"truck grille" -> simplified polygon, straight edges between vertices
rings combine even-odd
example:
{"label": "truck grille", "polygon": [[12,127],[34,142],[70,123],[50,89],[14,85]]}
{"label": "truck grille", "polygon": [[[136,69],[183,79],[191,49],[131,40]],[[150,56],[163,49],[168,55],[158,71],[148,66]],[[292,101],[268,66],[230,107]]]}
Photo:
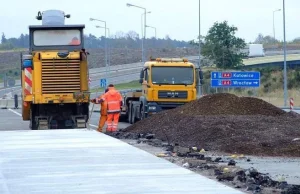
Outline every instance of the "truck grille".
{"label": "truck grille", "polygon": [[187,99],[188,95],[187,91],[158,91],[158,98],[163,99],[168,99],[172,98],[175,99],[173,98],[178,99]]}
{"label": "truck grille", "polygon": [[80,60],[57,60],[53,59],[55,60],[42,60],[42,94],[64,93],[71,93],[80,91]]}

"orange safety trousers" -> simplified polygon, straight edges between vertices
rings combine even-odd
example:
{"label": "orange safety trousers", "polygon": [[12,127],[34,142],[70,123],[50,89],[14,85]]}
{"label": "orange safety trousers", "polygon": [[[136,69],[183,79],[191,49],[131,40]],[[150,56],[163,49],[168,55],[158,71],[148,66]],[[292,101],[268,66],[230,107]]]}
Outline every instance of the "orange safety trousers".
{"label": "orange safety trousers", "polygon": [[108,113],[107,122],[107,132],[113,132],[117,131],[118,125],[120,114],[119,112],[115,113]]}
{"label": "orange safety trousers", "polygon": [[101,115],[99,120],[98,129],[99,132],[102,132],[103,126],[104,128],[105,123],[107,120],[107,115]]}

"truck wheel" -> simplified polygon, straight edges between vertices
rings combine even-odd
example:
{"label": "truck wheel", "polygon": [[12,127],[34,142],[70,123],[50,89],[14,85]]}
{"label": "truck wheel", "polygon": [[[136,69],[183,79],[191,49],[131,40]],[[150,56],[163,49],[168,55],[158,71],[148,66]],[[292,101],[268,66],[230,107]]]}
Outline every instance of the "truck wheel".
{"label": "truck wheel", "polygon": [[132,113],[131,124],[134,124],[136,121],[136,115],[135,117],[136,113],[136,108],[135,110],[132,106]]}
{"label": "truck wheel", "polygon": [[128,123],[131,124],[132,124],[132,106],[130,102],[129,106],[128,115]]}
{"label": "truck wheel", "polygon": [[30,121],[29,128],[32,130],[37,130],[37,128],[38,130],[37,125],[35,121],[35,116],[32,110],[32,107],[30,110]]}
{"label": "truck wheel", "polygon": [[145,119],[145,108],[144,104],[142,104],[140,110],[140,120],[141,120]]}

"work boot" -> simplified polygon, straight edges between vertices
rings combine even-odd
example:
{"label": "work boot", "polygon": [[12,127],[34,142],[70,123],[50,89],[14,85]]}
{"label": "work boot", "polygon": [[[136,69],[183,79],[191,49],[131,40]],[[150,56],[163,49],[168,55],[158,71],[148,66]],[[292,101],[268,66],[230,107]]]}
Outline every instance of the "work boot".
{"label": "work boot", "polygon": [[101,131],[103,130],[98,128],[97,131],[99,132],[103,132]]}

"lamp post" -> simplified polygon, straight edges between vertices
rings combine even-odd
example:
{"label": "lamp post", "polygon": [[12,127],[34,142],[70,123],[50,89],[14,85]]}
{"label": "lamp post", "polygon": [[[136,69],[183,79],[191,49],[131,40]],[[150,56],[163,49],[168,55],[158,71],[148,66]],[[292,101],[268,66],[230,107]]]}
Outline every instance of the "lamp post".
{"label": "lamp post", "polygon": [[[105,29],[105,60],[106,74],[106,78],[108,78],[108,64],[107,49],[107,38],[106,31]],[[105,28],[106,29],[106,25],[106,21],[101,20],[93,18],[90,18],[90,21],[96,21],[103,22],[105,25],[104,29]]]}
{"label": "lamp post", "polygon": [[157,35],[156,31],[156,27],[146,25],[146,27],[147,27],[151,28],[155,30],[155,38],[154,47],[156,47]]}
{"label": "lamp post", "polygon": [[146,25],[146,27],[151,28],[155,30],[155,40],[157,38],[156,29],[156,27]]}
{"label": "lamp post", "polygon": [[[199,0],[199,36],[198,34],[199,38],[199,70],[200,72],[201,64],[201,27],[200,23],[201,25],[201,19],[200,21],[201,17],[201,13],[200,15],[201,11],[201,0]],[[202,95],[201,86],[200,78],[199,76],[198,83],[198,89],[200,97]]]}
{"label": "lamp post", "polygon": [[[108,66],[110,69],[111,63],[111,45],[109,40],[108,49]],[[110,37],[110,30],[111,29],[100,26],[94,26],[97,28],[103,28],[107,30],[108,32],[108,37]]]}
{"label": "lamp post", "polygon": [[276,41],[275,32],[275,25],[274,16],[275,12],[281,11],[281,9],[276,9],[278,10],[274,10],[273,13],[273,31],[274,43]]}
{"label": "lamp post", "polygon": [[142,55],[142,61],[145,62],[146,49],[144,48],[145,46],[146,28],[146,18],[147,12],[146,8],[142,7],[127,3],[127,6],[130,7],[134,7],[139,8],[144,10],[144,16],[145,14],[144,21],[144,34],[143,41],[144,43],[143,42]]}
{"label": "lamp post", "polygon": [[288,96],[287,91],[287,73],[286,56],[286,38],[285,21],[285,0],[283,0],[283,26],[284,42],[284,105],[286,108],[287,104],[287,94]]}
{"label": "lamp post", "polygon": [[[145,14],[144,12],[142,15],[141,13],[141,24],[142,34],[142,38],[144,33],[143,30],[144,26],[143,25],[143,17]],[[148,11],[146,14],[150,14],[151,12],[152,11]]]}

